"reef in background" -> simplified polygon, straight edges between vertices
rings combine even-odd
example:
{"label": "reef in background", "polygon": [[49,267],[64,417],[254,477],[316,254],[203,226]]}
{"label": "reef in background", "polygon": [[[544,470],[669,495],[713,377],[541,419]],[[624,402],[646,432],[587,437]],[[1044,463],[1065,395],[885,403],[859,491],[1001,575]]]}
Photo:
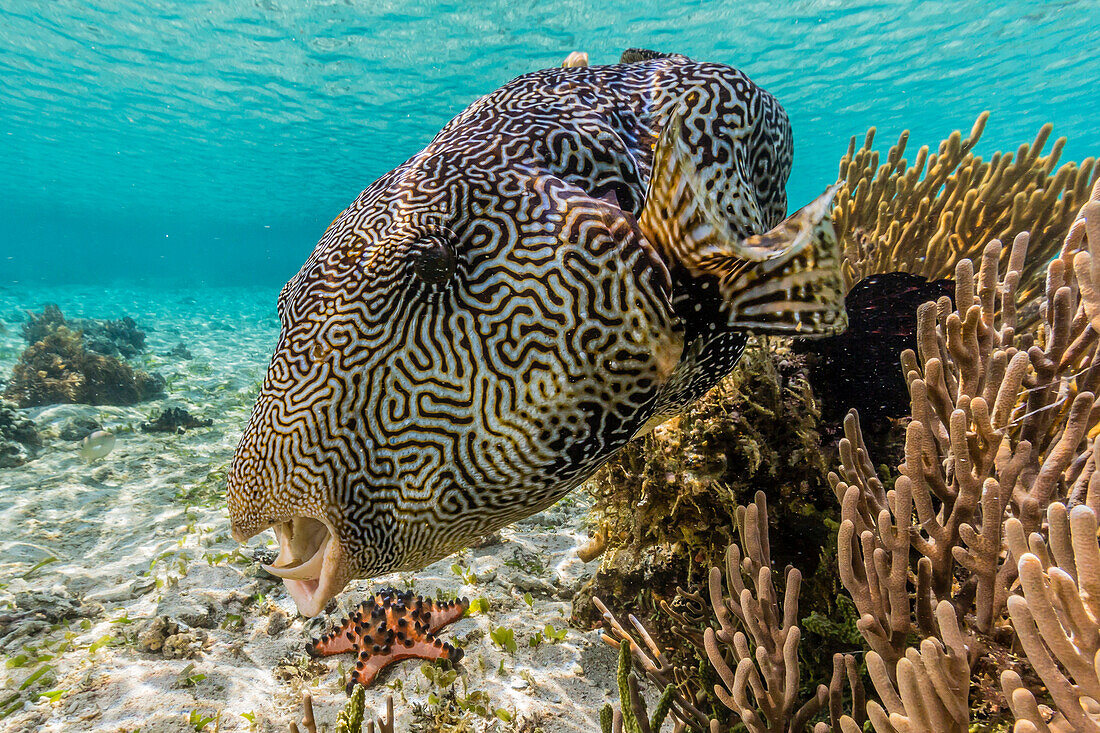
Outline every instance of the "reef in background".
{"label": "reef in background", "polygon": [[62,326],[82,334],[84,347],[89,351],[109,356],[132,357],[146,350],[145,334],[137,325],[133,318],[128,316],[115,320],[79,318],[75,319],[66,319],[57,304],[46,304],[41,315],[28,311],[27,317],[22,326],[22,335],[29,345],[43,340]]}
{"label": "reef in background", "polygon": [[59,403],[75,403],[97,405],[127,405],[154,398],[163,393],[165,383],[162,377],[132,367],[115,357],[102,354],[88,349],[80,332],[73,331],[64,325],[58,325],[24,351],[16,365],[3,396],[13,401],[20,407],[27,407]]}

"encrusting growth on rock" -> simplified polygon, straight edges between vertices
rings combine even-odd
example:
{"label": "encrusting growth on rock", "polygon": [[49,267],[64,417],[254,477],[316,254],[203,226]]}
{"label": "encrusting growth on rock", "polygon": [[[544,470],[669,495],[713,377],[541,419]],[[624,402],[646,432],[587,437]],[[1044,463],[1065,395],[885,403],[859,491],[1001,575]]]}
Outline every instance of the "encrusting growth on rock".
{"label": "encrusting growth on rock", "polygon": [[[589,560],[602,551],[600,568],[574,599],[574,615],[587,624],[600,619],[590,602],[593,595],[626,599],[639,597],[654,610],[661,598],[672,599],[678,586],[692,587],[706,578],[698,570],[720,563],[733,536],[737,504],[751,501],[757,487],[773,487],[773,529],[777,529],[777,562],[792,562],[808,573],[816,568],[820,548],[830,540],[822,518],[832,509],[832,496],[827,482],[828,462],[818,433],[819,413],[807,380],[805,359],[775,345],[774,341],[751,343],[738,370],[682,414],[625,447],[586,486],[597,499],[592,513],[597,537],[580,549]],[[805,542],[785,542],[788,537],[802,538]],[[629,610],[645,613],[645,608],[636,605]]]}
{"label": "encrusting growth on rock", "polygon": [[38,448],[42,447],[42,440],[33,420],[19,413],[15,405],[0,398],[0,468],[19,466],[35,457]]}
{"label": "encrusting growth on rock", "polygon": [[22,335],[29,345],[41,341],[61,327],[65,327],[74,332],[81,334],[85,347],[89,350],[106,356],[125,357],[133,357],[146,350],[145,332],[139,329],[134,319],[128,316],[115,320],[80,318],[72,319],[66,318],[56,304],[46,304],[41,315],[28,311],[22,327]]}
{"label": "encrusting growth on rock", "polygon": [[351,694],[356,683],[365,687],[372,684],[381,670],[395,662],[411,658],[434,660],[443,659],[456,663],[462,659],[463,650],[442,641],[435,636],[443,627],[462,618],[469,604],[465,598],[441,602],[433,601],[388,587],[380,591],[371,599],[364,602],[347,618],[330,631],[307,644],[306,651],[310,656],[326,656],[350,652],[357,653],[357,661],[347,685],[347,693]]}

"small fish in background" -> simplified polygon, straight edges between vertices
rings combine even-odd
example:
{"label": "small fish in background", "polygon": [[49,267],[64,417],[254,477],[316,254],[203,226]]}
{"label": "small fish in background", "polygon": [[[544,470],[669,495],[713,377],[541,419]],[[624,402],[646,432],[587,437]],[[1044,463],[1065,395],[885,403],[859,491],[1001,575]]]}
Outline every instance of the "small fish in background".
{"label": "small fish in background", "polygon": [[113,450],[116,444],[116,438],[114,434],[103,430],[96,430],[81,440],[78,450],[81,457],[88,463],[92,463],[105,457]]}
{"label": "small fish in background", "polygon": [[578,53],[563,67],[526,74],[478,100],[448,124],[424,150],[371,185],[331,225],[309,259],[280,295],[281,338],[229,474],[227,494],[233,535],[240,542],[273,526],[281,551],[267,571],[282,577],[301,614],[314,616],[352,579],[418,569],[555,502],[582,483],[627,442],[686,408],[731,371],[752,333],[812,336],[835,334],[846,326],[838,245],[832,223],[834,189],[787,217],[786,184],[793,158],[789,118],[778,101],[735,68],[634,48],[618,64],[587,66]]}

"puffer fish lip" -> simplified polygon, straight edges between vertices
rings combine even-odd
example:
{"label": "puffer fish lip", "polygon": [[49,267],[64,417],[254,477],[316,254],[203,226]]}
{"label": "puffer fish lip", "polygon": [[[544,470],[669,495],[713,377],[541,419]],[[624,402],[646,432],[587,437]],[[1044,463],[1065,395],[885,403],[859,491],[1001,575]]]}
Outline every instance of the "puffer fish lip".
{"label": "puffer fish lip", "polygon": [[337,540],[327,542],[319,577],[307,580],[285,579],[283,581],[288,593],[293,599],[300,614],[306,617],[312,617],[320,614],[331,599],[344,589],[349,579],[343,566],[343,550]]}
{"label": "puffer fish lip", "polygon": [[345,554],[334,525],[326,518],[296,516],[273,526],[280,545],[280,552],[274,563],[262,566],[264,570],[282,579],[289,594],[303,616],[312,617],[322,612],[328,601],[343,589],[349,578],[344,564]]}
{"label": "puffer fish lip", "polygon": [[261,564],[262,568],[270,574],[284,579],[301,580],[310,580],[319,578],[323,567],[324,559],[328,544],[332,541],[331,533],[328,533],[312,556],[303,560],[292,559],[290,563],[279,564],[279,558],[272,564]]}

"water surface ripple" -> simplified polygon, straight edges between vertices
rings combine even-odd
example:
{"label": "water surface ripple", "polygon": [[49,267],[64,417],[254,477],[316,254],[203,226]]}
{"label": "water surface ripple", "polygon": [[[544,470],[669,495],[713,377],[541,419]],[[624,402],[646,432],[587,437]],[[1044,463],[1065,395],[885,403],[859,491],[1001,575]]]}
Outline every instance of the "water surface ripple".
{"label": "water surface ripple", "polygon": [[75,0],[3,0],[0,11],[0,281],[101,280],[110,276],[276,283],[296,270],[329,221],[369,182],[422,147],[448,119],[477,97],[525,71],[557,64],[571,50],[587,50],[594,63],[612,63],[625,46],[644,46],[737,65],[780,98],[792,116],[797,158],[790,186],[792,205],[803,203],[832,181],[849,137],[877,124],[884,143],[909,126],[916,142],[936,142],[954,128],[968,129],[979,110],[993,111],[982,150],[1014,148],[1049,120],[1070,140],[1065,155],[1076,159],[1100,153],[1094,94],[1100,75],[1100,3],[1095,0],[1044,2],[843,2],[822,0],[715,2],[672,0],[594,4],[577,0],[453,2],[231,0],[86,2]]}

